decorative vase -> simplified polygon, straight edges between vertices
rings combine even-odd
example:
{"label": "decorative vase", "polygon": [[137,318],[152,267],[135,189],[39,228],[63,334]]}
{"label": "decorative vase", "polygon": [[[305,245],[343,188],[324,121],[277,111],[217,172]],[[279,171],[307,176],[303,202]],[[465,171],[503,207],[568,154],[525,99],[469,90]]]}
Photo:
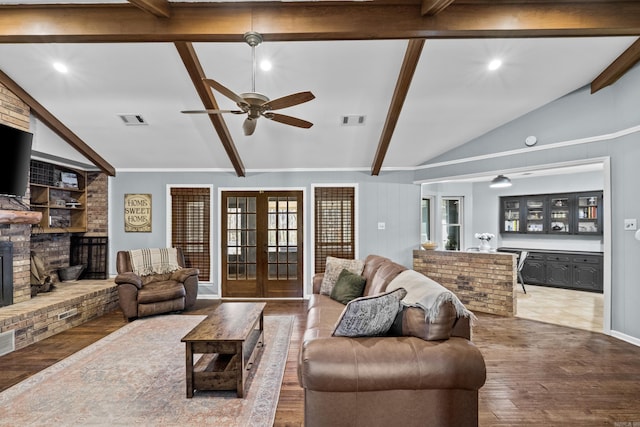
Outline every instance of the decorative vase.
{"label": "decorative vase", "polygon": [[491,248],[491,247],[488,240],[482,240],[480,241],[479,250],[481,252],[489,252]]}

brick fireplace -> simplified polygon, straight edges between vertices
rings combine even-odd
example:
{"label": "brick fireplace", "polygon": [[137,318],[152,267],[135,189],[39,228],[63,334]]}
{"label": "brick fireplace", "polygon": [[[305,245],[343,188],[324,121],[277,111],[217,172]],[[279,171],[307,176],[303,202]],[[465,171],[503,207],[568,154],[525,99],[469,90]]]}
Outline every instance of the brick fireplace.
{"label": "brick fireplace", "polygon": [[[14,303],[27,301],[31,298],[30,281],[30,246],[31,226],[27,224],[0,224],[0,242],[10,242],[13,248],[13,293],[12,298]],[[30,126],[30,108],[4,86],[0,83],[0,122],[12,126],[28,131]],[[28,190],[25,198],[18,198],[0,197],[0,209],[13,210],[28,210],[30,194]]]}
{"label": "brick fireplace", "polygon": [[[54,273],[57,268],[69,266],[71,233],[42,233],[32,234],[31,224],[8,221],[3,221],[0,225],[0,276],[3,280],[0,294],[0,354],[18,349],[113,310],[119,305],[116,284],[111,280],[90,280],[73,283],[57,283],[55,291],[31,297],[30,272],[30,255],[32,250],[43,258],[47,271]],[[108,237],[108,177],[100,172],[87,171],[87,190],[86,210],[87,214],[87,232],[73,235],[87,237]],[[30,124],[30,108],[0,83],[0,122],[28,131]],[[0,211],[18,211],[30,211],[30,192],[28,187],[25,198],[0,197]],[[3,351],[3,337],[10,342]]]}

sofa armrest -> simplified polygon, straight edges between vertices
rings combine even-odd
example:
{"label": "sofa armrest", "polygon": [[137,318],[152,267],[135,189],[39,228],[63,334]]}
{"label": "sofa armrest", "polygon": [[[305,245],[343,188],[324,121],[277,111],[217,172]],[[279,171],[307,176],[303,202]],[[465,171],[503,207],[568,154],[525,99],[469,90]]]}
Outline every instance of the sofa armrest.
{"label": "sofa armrest", "polygon": [[134,285],[138,289],[142,289],[143,283],[141,277],[137,275],[132,272],[126,272],[117,275],[115,279],[115,283],[119,285],[124,284],[129,284]]}
{"label": "sofa armrest", "polygon": [[426,341],[413,337],[372,337],[362,338],[328,337],[308,340],[303,342],[299,356],[298,373],[300,385],[306,389],[317,391],[338,392],[348,392],[399,389],[409,390],[432,389],[454,389],[477,390],[483,385],[486,379],[486,367],[481,353],[473,343],[463,338],[454,338],[444,341]]}
{"label": "sofa armrest", "polygon": [[181,268],[181,269],[174,271],[171,275],[171,280],[174,280],[178,282],[184,283],[187,279],[188,278],[192,276],[196,276],[199,274],[199,270],[196,268]]}
{"label": "sofa armrest", "polygon": [[324,277],[324,273],[317,273],[313,275],[312,284],[312,290],[314,294],[319,294],[320,292],[321,285]]}

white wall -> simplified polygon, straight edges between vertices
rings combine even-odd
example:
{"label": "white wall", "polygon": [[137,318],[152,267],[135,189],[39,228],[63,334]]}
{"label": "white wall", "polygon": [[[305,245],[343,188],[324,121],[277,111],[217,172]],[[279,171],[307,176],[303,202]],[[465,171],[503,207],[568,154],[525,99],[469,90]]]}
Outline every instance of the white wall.
{"label": "white wall", "polygon": [[[110,182],[109,218],[110,234],[110,274],[116,274],[114,260],[117,251],[148,247],[164,247],[167,241],[166,196],[166,185],[203,184],[212,184],[214,188],[212,197],[213,209],[212,228],[214,245],[212,253],[215,259],[212,275],[216,289],[219,282],[217,255],[219,209],[217,196],[219,188],[267,188],[272,189],[301,188],[305,190],[306,203],[304,207],[305,233],[305,292],[309,292],[309,286],[313,265],[311,261],[313,237],[310,233],[312,193],[311,185],[325,183],[357,185],[358,227],[357,243],[359,257],[363,258],[372,253],[386,256],[408,267],[412,266],[412,250],[419,248],[420,186],[412,183],[413,177],[412,172],[383,173],[377,177],[361,172],[329,172],[261,173],[239,178],[229,173],[181,172],[119,172]],[[152,193],[152,233],[125,233],[123,220],[124,212],[124,197],[126,193]],[[385,230],[377,229],[380,222],[385,222]]]}

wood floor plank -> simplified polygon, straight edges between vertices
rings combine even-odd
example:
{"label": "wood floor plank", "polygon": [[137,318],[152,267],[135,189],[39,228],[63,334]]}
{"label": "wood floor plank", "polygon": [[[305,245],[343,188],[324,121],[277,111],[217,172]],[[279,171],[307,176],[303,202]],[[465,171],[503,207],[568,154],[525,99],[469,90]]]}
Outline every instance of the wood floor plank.
{"label": "wood floor plank", "polygon": [[[479,313],[473,336],[474,341],[483,354],[487,367],[487,381],[479,394],[479,418],[481,426],[525,426],[535,425],[590,426],[640,424],[640,348],[603,334],[519,318],[506,318]],[[115,311],[0,358],[0,392],[98,340],[126,324],[121,312]],[[295,320],[274,425],[278,427],[302,426],[304,417],[303,394],[297,379],[297,359],[306,319],[306,303],[302,301],[269,301],[264,315],[293,315]],[[216,300],[199,300],[194,309],[186,314],[205,314],[220,302]]]}

